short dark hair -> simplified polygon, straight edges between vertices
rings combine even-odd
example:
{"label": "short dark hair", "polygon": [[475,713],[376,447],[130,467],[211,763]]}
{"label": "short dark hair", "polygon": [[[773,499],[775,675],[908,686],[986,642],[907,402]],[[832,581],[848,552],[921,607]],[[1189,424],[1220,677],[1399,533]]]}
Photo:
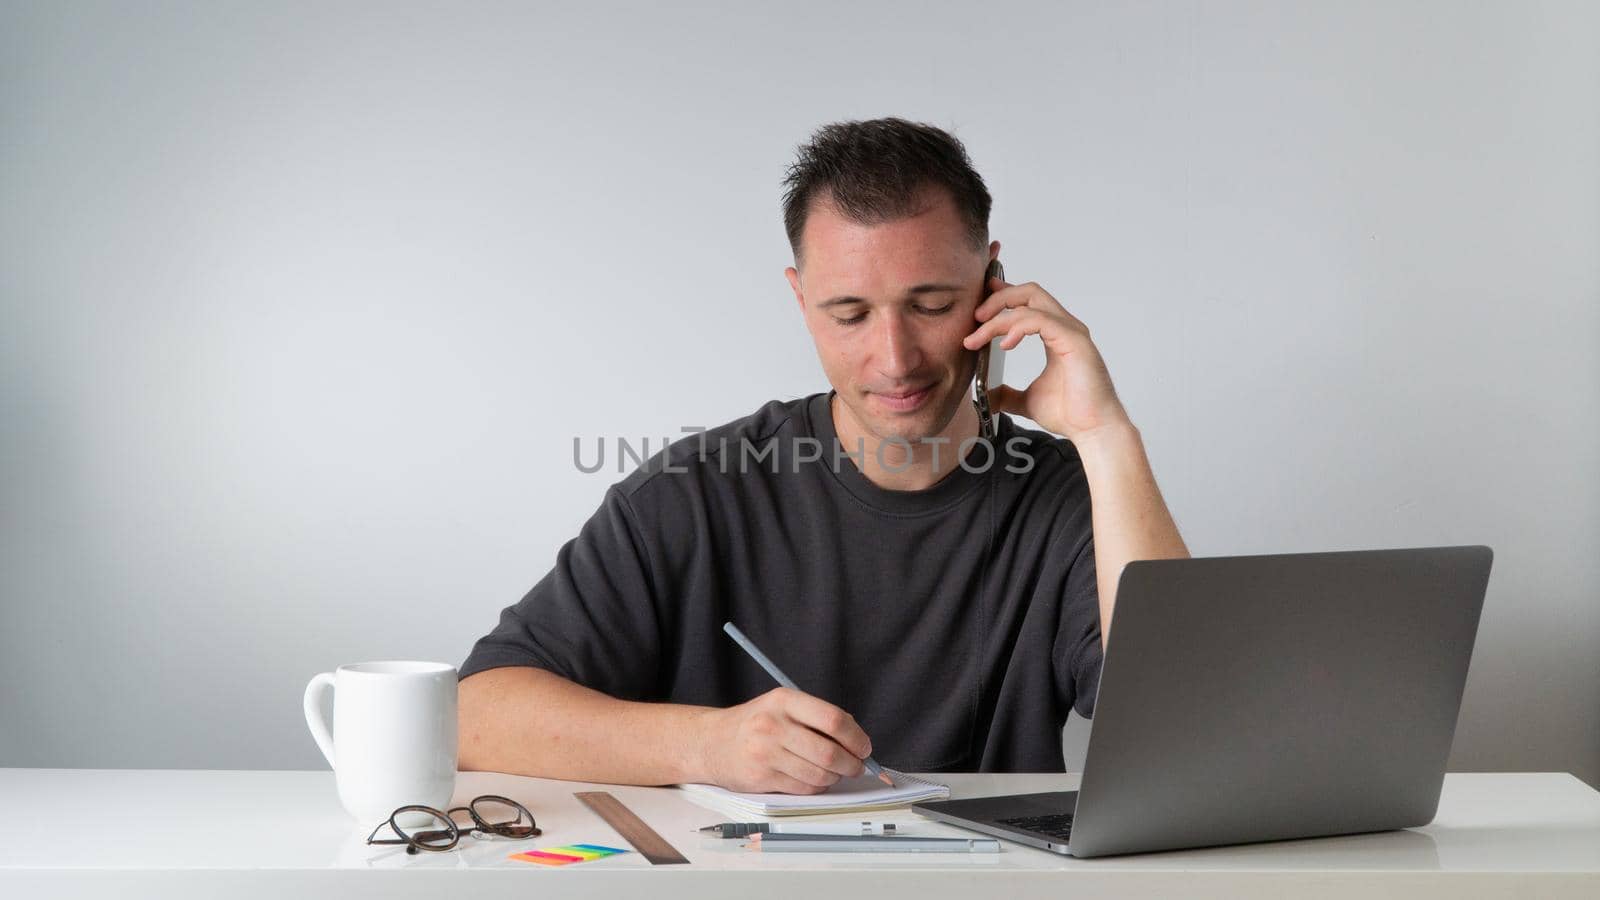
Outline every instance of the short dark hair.
{"label": "short dark hair", "polygon": [[944,129],[895,117],[830,123],[814,132],[809,142],[799,147],[796,160],[788,169],[783,200],[785,229],[798,265],[801,257],[801,236],[813,202],[826,197],[848,219],[868,226],[912,216],[923,209],[922,193],[929,185],[948,189],[973,245],[980,250],[988,244],[988,220],[993,201],[981,176],[973,168],[963,144]]}

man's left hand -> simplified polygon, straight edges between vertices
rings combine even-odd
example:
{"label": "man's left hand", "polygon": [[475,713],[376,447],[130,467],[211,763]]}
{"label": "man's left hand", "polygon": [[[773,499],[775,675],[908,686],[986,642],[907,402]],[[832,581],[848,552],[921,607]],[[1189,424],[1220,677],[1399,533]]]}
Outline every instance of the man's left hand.
{"label": "man's left hand", "polygon": [[1011,351],[1029,334],[1038,334],[1046,346],[1047,362],[1041,374],[1023,391],[1000,384],[990,389],[990,409],[1023,416],[1077,443],[1081,437],[1091,436],[1103,427],[1132,424],[1116,394],[1106,366],[1090,337],[1089,329],[1035,282],[1013,285],[994,277],[988,285],[994,292],[978,306],[975,316],[980,326],[962,341],[968,349],[976,350],[998,335],[1005,335],[999,347]]}

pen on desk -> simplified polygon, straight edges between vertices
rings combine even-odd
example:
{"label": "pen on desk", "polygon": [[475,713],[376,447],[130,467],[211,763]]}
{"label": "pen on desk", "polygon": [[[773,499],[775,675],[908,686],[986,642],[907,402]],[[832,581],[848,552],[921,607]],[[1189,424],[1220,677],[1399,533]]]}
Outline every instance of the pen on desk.
{"label": "pen on desk", "polygon": [[778,833],[795,833],[852,836],[871,835],[876,836],[887,835],[892,836],[899,833],[895,822],[878,824],[865,821],[843,823],[724,823],[699,828],[700,833],[714,833],[725,839],[740,838],[757,834]]}
{"label": "pen on desk", "polygon": [[[730,620],[724,624],[724,629],[763,669],[783,686],[797,691],[801,689],[752,643]],[[880,780],[891,787],[895,786],[893,780],[870,755],[863,761],[866,769]]]}
{"label": "pen on desk", "polygon": [[869,836],[836,836],[817,834],[774,834],[756,835],[744,845],[745,849],[760,852],[954,852],[975,853],[1000,852],[1000,842],[994,839]]}

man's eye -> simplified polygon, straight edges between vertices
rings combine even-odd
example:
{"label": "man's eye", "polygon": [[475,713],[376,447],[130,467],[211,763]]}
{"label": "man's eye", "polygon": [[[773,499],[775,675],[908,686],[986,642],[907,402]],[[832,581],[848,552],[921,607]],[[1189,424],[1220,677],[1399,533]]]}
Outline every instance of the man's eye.
{"label": "man's eye", "polygon": [[948,312],[954,306],[953,302],[942,307],[932,308],[916,307],[918,311],[928,315],[939,315]]}
{"label": "man's eye", "polygon": [[866,313],[862,312],[852,317],[844,318],[834,316],[835,321],[843,325],[851,325],[858,324],[866,318]]}

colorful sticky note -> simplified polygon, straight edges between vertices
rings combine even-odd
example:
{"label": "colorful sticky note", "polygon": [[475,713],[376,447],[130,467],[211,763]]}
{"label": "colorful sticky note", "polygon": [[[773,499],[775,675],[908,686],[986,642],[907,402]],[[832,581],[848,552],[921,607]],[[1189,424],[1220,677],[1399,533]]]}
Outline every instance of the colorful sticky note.
{"label": "colorful sticky note", "polygon": [[549,866],[559,866],[599,859],[612,855],[629,852],[623,849],[590,844],[573,844],[518,852],[510,855],[509,859]]}

